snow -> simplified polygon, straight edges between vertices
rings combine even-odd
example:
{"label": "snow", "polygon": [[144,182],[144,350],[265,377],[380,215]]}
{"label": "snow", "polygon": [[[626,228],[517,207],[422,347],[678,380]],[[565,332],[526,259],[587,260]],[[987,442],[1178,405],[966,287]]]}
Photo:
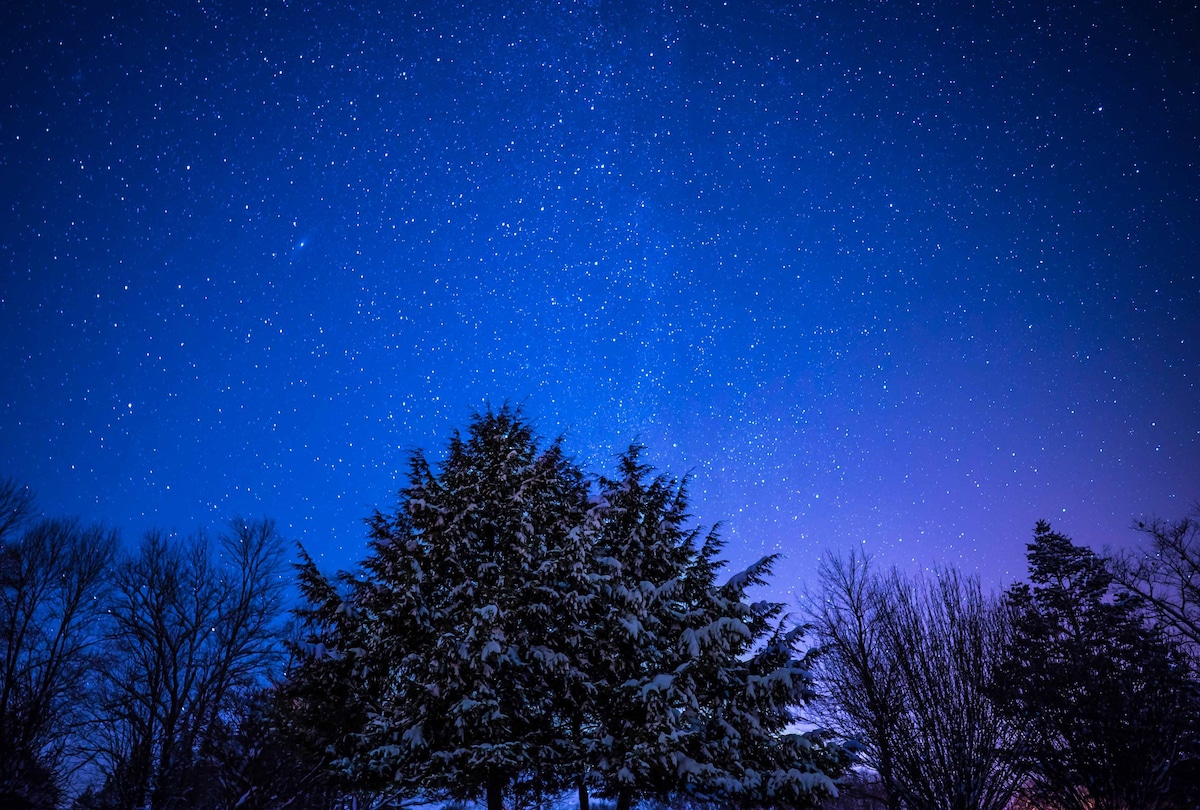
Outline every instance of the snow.
{"label": "snow", "polygon": [[731,576],[721,588],[721,590],[734,590],[740,592],[749,586],[753,577],[757,574],[761,573],[763,567],[771,561],[773,555],[768,555],[763,557],[747,568]]}
{"label": "snow", "polygon": [[642,696],[644,698],[651,693],[668,691],[674,680],[674,676],[669,674],[659,674],[653,678],[650,682],[644,685],[641,690]]}

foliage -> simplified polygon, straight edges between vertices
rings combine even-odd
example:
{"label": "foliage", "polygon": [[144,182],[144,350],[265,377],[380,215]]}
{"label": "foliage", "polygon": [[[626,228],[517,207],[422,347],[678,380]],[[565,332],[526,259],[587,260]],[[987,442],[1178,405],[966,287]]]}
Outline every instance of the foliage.
{"label": "foliage", "polygon": [[376,696],[382,693],[388,668],[362,665],[372,628],[346,598],[344,593],[321,574],[312,559],[301,549],[301,562],[295,567],[302,602],[294,611],[303,623],[305,638],[290,641],[291,659],[285,679],[279,684],[277,706],[280,733],[305,760],[319,763],[327,778],[334,784],[387,787],[389,781],[357,769],[358,732],[366,726]]}
{"label": "foliage", "polygon": [[[766,584],[776,557],[769,555],[716,587],[712,562],[722,545],[710,534],[685,580],[685,593],[691,584],[696,595],[688,601],[688,624],[694,628],[700,655],[693,650],[677,674],[690,680],[696,718],[686,757],[678,759],[678,773],[691,776],[683,786],[690,792],[723,806],[812,808],[836,792],[832,781],[849,765],[849,753],[822,731],[796,732],[801,709],[817,697],[811,670],[813,654],[800,655],[804,627],[789,627],[781,603],[767,601],[747,602],[748,589]],[[690,636],[685,628],[683,647],[691,646]]]}
{"label": "foliage", "polygon": [[664,801],[676,792],[722,804],[803,806],[832,791],[828,775],[840,773],[845,754],[818,734],[789,734],[797,708],[814,698],[806,661],[797,658],[801,631],[784,627],[780,603],[746,601],[747,589],[765,584],[775,557],[767,557],[718,586],[722,541],[711,531],[698,546],[699,531],[688,527],[686,486],[652,474],[634,447],[621,458],[619,478],[602,481],[601,496],[593,511],[601,585],[593,616],[595,716],[590,731],[590,760],[605,795],[616,796],[622,810],[639,797]]}
{"label": "foliage", "polygon": [[[333,658],[348,661],[349,672],[365,702],[366,724],[355,732],[355,749],[345,766],[355,775],[457,798],[472,798],[486,791],[491,803],[516,776],[566,756],[557,699],[579,675],[572,646],[578,613],[588,599],[584,545],[578,529],[586,509],[586,482],[557,442],[542,450],[528,423],[507,409],[475,419],[465,437],[455,434],[437,474],[420,451],[411,458],[409,480],[394,514],[371,517],[371,552],[360,578],[343,578],[351,596],[324,617],[333,633],[311,637]],[[331,602],[332,588],[309,571],[305,588]],[[354,630],[360,621],[371,629],[363,634]],[[343,646],[352,638],[362,646]]]}
{"label": "foliage", "polygon": [[681,748],[686,731],[680,707],[687,702],[684,681],[673,676],[684,660],[672,639],[679,639],[685,629],[682,578],[695,551],[695,531],[686,530],[686,498],[682,486],[677,491],[664,476],[648,480],[649,469],[639,462],[636,449],[621,458],[619,478],[602,481],[600,496],[589,516],[597,570],[597,599],[588,620],[589,628],[591,703],[585,726],[587,759],[604,795],[621,797],[627,806],[634,795],[663,796],[673,788],[677,768],[670,755]]}

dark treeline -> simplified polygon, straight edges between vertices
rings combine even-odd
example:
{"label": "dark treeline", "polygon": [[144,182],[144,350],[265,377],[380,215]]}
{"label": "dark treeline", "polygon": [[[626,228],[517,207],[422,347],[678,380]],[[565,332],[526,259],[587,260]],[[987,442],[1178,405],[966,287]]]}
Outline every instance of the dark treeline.
{"label": "dark treeline", "polygon": [[590,476],[565,455],[559,442],[543,443],[521,412],[506,407],[475,416],[465,433],[452,436],[440,465],[415,452],[395,509],[370,516],[368,553],[356,571],[328,576],[301,550],[298,566],[270,521],[233,521],[220,536],[149,534],[127,548],[107,529],[38,515],[30,492],[10,481],[0,489],[0,807],[88,810],[382,808],[426,801],[484,801],[490,810],[603,800],[625,810],[634,806],[787,808],[1154,810],[1200,806],[1200,512],[1176,522],[1139,525],[1148,542],[1142,553],[1106,558],[1039,523],[1028,548],[1029,580],[996,595],[952,567],[919,578],[879,569],[861,555],[826,556],[795,615],[749,593],[768,582],[775,557],[722,575],[721,539],[691,523],[686,483],[655,474],[631,447],[611,476]]}
{"label": "dark treeline", "polygon": [[269,692],[272,677],[283,671],[284,594],[289,576],[283,545],[270,522],[233,521],[221,537],[178,537],[150,532],[132,549],[121,550],[116,533],[73,521],[37,518],[31,493],[8,480],[0,483],[0,806],[9,808],[61,806],[85,782],[90,788],[75,801],[81,807],[233,806],[237,799],[220,764],[242,732],[245,707]]}
{"label": "dark treeline", "polygon": [[814,715],[856,746],[861,769],[837,801],[843,808],[872,806],[896,810],[997,810],[1004,807],[1067,810],[1162,810],[1200,807],[1200,722],[1195,638],[1200,626],[1200,512],[1175,524],[1140,524],[1150,543],[1141,554],[1104,558],[1039,522],[1028,548],[1029,579],[996,596],[984,594],[978,581],[948,567],[920,579],[877,570],[860,555],[823,560],[809,611],[820,650],[816,676],[823,693]]}

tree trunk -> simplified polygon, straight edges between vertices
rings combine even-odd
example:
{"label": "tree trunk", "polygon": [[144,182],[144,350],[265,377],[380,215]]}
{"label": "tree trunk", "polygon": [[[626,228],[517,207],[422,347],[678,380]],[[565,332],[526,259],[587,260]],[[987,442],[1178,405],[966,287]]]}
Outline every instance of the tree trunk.
{"label": "tree trunk", "polygon": [[900,795],[900,791],[893,774],[893,767],[892,758],[889,751],[885,749],[882,755],[879,769],[887,810],[903,810],[903,802]]}
{"label": "tree trunk", "polygon": [[624,786],[619,789],[617,800],[616,810],[631,810],[633,797],[632,789],[628,786]]}
{"label": "tree trunk", "polygon": [[488,777],[486,790],[487,802],[487,810],[504,810],[503,803],[503,790],[506,780],[497,775],[492,775]]}
{"label": "tree trunk", "polygon": [[589,810],[589,798],[586,780],[586,776],[581,774],[578,778],[577,784],[578,794],[578,800],[579,810]]}

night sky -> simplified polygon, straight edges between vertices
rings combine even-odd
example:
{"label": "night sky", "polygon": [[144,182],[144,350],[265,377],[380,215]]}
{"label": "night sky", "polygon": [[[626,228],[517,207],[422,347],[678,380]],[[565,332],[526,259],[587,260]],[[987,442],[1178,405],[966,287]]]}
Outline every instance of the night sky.
{"label": "night sky", "polygon": [[393,506],[411,449],[439,450],[475,410],[512,401],[591,470],[611,470],[615,453],[640,438],[658,468],[692,476],[694,514],[706,525],[721,520],[735,564],[782,550],[778,588],[809,580],[819,553],[858,546],[912,570],[950,561],[996,585],[1024,576],[1024,548],[1037,518],[1095,546],[1130,543],[1136,517],[1180,518],[1200,495],[1200,16],[1196,3],[1100,3],[732,2],[103,2],[5,3],[0,22],[0,473],[33,486],[46,513],[102,520],[134,539],[149,527],[216,530],[231,515],[270,516],[329,569],[351,565],[365,553],[365,515]]}

